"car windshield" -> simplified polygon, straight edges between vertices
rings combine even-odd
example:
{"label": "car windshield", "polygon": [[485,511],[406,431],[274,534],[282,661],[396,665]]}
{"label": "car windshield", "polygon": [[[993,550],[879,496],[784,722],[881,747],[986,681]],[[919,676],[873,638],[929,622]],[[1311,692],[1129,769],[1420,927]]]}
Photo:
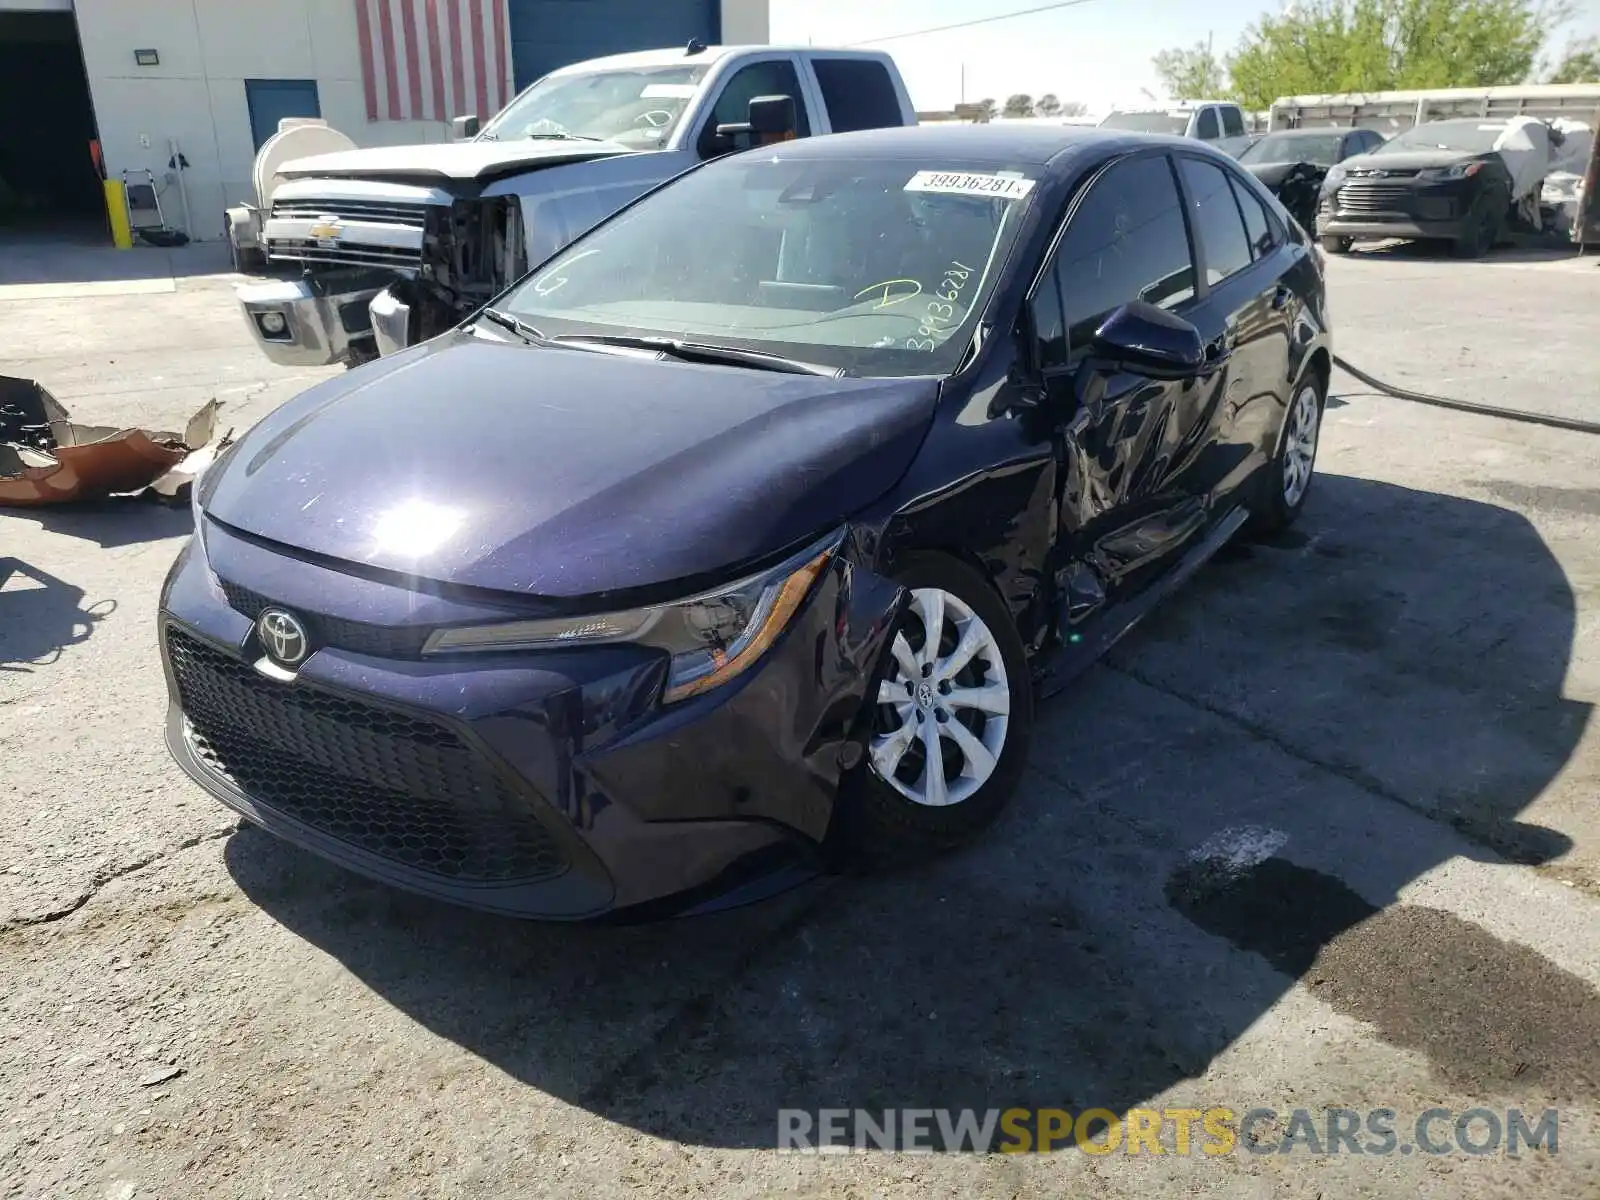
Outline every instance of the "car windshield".
{"label": "car windshield", "polygon": [[1378,154],[1421,150],[1442,149],[1471,154],[1483,154],[1493,150],[1496,143],[1506,132],[1507,124],[1468,119],[1427,123],[1399,134],[1373,153]]}
{"label": "car windshield", "polygon": [[768,154],[731,156],[695,170],[619,214],[540,267],[497,306],[547,335],[656,336],[764,352],[870,377],[947,374],[958,367],[1012,245],[1035,183],[1035,171],[1024,165],[1000,162],[781,158]]}
{"label": "car windshield", "polygon": [[1143,111],[1139,112],[1114,112],[1100,122],[1100,128],[1125,131],[1182,135],[1188,130],[1190,114],[1163,111]]}
{"label": "car windshield", "polygon": [[607,140],[638,149],[656,149],[666,143],[709,67],[704,65],[622,69],[547,76],[522,93],[485,128],[482,137],[506,141],[530,138]]}
{"label": "car windshield", "polygon": [[1321,166],[1331,166],[1337,161],[1343,134],[1335,133],[1310,135],[1268,134],[1247,148],[1239,157],[1239,162],[1256,164],[1306,162]]}

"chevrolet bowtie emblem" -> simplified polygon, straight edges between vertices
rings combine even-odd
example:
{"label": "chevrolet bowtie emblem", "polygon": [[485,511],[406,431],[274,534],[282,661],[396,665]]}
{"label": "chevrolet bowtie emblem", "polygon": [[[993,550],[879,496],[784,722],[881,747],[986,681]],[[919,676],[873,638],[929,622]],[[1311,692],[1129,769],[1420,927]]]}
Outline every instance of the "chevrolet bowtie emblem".
{"label": "chevrolet bowtie emblem", "polygon": [[319,219],[317,223],[311,227],[309,232],[311,237],[318,240],[336,240],[342,235],[343,227],[342,222],[336,217],[328,216]]}

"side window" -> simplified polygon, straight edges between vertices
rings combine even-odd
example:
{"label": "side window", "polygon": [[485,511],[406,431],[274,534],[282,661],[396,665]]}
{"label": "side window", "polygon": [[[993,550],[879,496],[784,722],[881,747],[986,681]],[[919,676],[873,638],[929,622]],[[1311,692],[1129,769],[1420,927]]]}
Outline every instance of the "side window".
{"label": "side window", "polygon": [[904,123],[898,94],[888,72],[882,63],[867,59],[815,58],[812,62],[822,93],[832,130],[838,132],[897,127]]}
{"label": "side window", "polygon": [[[1193,263],[1179,195],[1169,159],[1157,154],[1119,163],[1105,173],[1079,203],[1059,245],[1056,260],[1041,290],[1041,298],[1048,302],[1052,279],[1059,292],[1065,342],[1054,361],[1064,364],[1085,351],[1104,318],[1121,305],[1139,299],[1170,309],[1195,296]],[[1047,345],[1045,362],[1052,362]]]}
{"label": "side window", "polygon": [[1223,135],[1229,138],[1247,136],[1241,110],[1235,106],[1229,105],[1221,109]]}
{"label": "side window", "polygon": [[766,60],[749,64],[736,71],[726,82],[699,137],[698,150],[703,158],[727,152],[728,147],[720,142],[715,133],[717,125],[741,123],[747,120],[750,101],[760,96],[787,95],[795,99],[798,136],[805,137],[810,133],[805,104],[796,69],[790,60]]}
{"label": "side window", "polygon": [[1200,111],[1195,135],[1199,140],[1214,141],[1219,138],[1219,128],[1216,109],[1208,106]]}
{"label": "side window", "polygon": [[1191,218],[1205,263],[1207,282],[1214,285],[1249,266],[1252,258],[1243,219],[1226,175],[1222,169],[1214,164],[1183,156],[1179,161]]}
{"label": "side window", "polygon": [[1264,257],[1275,249],[1278,241],[1270,224],[1267,211],[1255,194],[1239,179],[1232,177],[1231,181],[1243,218],[1251,249],[1257,259]]}
{"label": "side window", "polygon": [[1031,303],[1033,334],[1037,343],[1040,363],[1046,367],[1064,365],[1068,359],[1065,327],[1058,272],[1052,270],[1043,277],[1038,291]]}

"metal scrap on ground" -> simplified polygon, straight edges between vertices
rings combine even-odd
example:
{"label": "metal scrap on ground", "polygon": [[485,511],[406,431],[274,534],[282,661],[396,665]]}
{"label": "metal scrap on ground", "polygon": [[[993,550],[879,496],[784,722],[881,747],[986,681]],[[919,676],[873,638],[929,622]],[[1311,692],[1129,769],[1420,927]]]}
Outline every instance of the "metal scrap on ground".
{"label": "metal scrap on ground", "polygon": [[76,424],[62,405],[38,382],[0,375],[0,506],[36,507],[151,492],[160,499],[183,500],[197,475],[231,439],[231,431],[215,441],[216,419],[222,405],[214,399],[195,413],[182,433]]}

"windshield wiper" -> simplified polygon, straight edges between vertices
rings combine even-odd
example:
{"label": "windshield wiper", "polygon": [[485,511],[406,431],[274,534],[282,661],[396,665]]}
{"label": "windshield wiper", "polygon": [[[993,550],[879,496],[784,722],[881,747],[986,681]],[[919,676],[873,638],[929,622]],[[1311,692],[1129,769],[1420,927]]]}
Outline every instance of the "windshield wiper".
{"label": "windshield wiper", "polygon": [[681,360],[740,366],[775,372],[840,378],[845,375],[844,369],[830,367],[765,352],[720,345],[681,340],[667,337],[595,334],[591,335],[562,335],[551,340],[562,345],[613,347],[656,351]]}
{"label": "windshield wiper", "polygon": [[535,327],[508,313],[492,308],[486,308],[481,311],[480,316],[516,334],[526,343],[532,345],[545,344],[550,340]]}
{"label": "windshield wiper", "polygon": [[577,140],[593,142],[603,141],[604,139],[588,135],[581,135],[569,133],[542,132],[524,135],[525,140]]}

